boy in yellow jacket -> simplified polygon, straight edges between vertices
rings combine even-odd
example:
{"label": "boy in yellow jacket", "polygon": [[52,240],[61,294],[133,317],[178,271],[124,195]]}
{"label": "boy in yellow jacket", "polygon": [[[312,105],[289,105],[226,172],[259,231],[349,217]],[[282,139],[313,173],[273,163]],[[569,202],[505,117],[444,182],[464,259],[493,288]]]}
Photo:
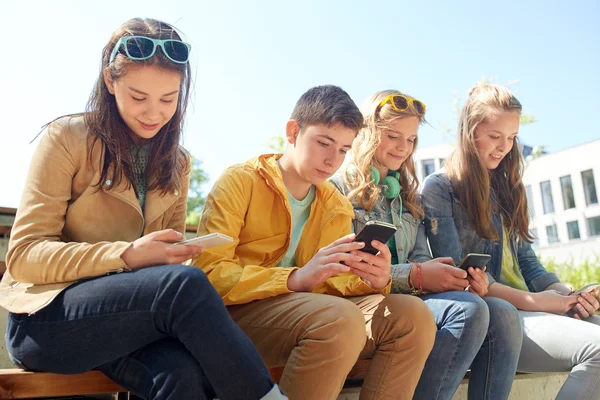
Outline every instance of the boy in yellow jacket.
{"label": "boy in yellow jacket", "polygon": [[341,165],[363,123],[363,116],[346,92],[335,86],[321,86],[310,89],[299,99],[286,126],[288,147],[284,155],[263,155],[227,169],[216,183],[208,196],[198,230],[198,236],[218,232],[234,237],[233,243],[205,250],[194,263],[203,270],[222,297],[232,317],[252,340],[269,367],[285,366],[280,385],[290,399],[335,399],[341,390],[346,376],[359,358],[373,358],[361,392],[361,399],[411,399],[426,359],[433,345],[436,329],[430,310],[419,298],[400,294],[390,294],[390,253],[387,245],[376,241],[371,244],[380,251],[376,256],[360,251],[364,243],[353,242],[351,222],[354,214],[352,206],[327,180]]}

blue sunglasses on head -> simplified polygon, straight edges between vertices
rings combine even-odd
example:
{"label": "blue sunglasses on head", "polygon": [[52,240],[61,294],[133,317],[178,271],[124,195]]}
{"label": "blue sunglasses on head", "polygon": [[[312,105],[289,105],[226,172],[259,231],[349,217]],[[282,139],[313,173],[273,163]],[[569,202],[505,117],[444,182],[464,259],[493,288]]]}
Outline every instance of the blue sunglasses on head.
{"label": "blue sunglasses on head", "polygon": [[188,62],[191,49],[191,45],[182,41],[174,39],[164,39],[166,40],[155,39],[143,36],[124,36],[118,40],[110,56],[109,63],[112,63],[122,46],[126,56],[133,60],[145,60],[151,58],[155,53],[157,47],[161,48],[164,55],[170,60],[175,63],[184,64]]}

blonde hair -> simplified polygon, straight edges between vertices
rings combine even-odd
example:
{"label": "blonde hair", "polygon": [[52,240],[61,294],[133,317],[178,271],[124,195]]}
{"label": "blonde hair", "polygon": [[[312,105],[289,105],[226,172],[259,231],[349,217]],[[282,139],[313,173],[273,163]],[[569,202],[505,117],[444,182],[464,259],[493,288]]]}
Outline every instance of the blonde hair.
{"label": "blonde hair", "polygon": [[[376,93],[368,98],[363,104],[361,108],[365,121],[365,125],[355,140],[349,155],[344,174],[344,181],[350,191],[347,197],[351,200],[357,199],[362,207],[370,212],[381,193],[381,188],[373,182],[371,170],[372,161],[375,153],[380,143],[382,130],[388,127],[389,123],[399,118],[418,117],[421,123],[425,121],[424,116],[415,110],[411,102],[406,111],[397,111],[388,102],[379,108],[379,104],[389,95],[404,94],[395,90],[384,90]],[[402,188],[401,195],[404,205],[414,217],[422,219],[424,214],[419,201],[418,188],[419,184],[414,166],[413,155],[417,145],[417,138],[413,151],[407,158],[398,171],[400,175],[399,180]]]}
{"label": "blonde hair", "polygon": [[497,212],[502,215],[505,226],[511,234],[516,233],[523,241],[532,242],[533,238],[529,231],[529,216],[526,196],[522,178],[524,167],[517,137],[511,150],[494,170],[489,170],[477,152],[475,133],[479,125],[492,120],[501,112],[514,112],[521,116],[522,108],[521,104],[508,88],[495,84],[479,83],[469,91],[469,97],[462,109],[458,127],[458,146],[448,159],[446,165],[446,170],[459,199],[466,209],[470,222],[479,236],[490,240],[498,238],[498,233],[492,223],[492,213]]}

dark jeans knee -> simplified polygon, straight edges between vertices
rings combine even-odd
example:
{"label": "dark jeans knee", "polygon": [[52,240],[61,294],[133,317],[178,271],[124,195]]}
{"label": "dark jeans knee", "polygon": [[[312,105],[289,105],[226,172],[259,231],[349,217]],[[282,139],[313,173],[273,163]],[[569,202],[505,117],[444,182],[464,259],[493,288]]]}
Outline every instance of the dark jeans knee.
{"label": "dark jeans knee", "polygon": [[172,338],[168,338],[157,341],[134,352],[129,355],[96,368],[140,398],[151,399],[185,399],[189,398],[212,399],[215,394],[199,364],[180,341]]}
{"label": "dark jeans knee", "polygon": [[204,272],[197,267],[181,265],[171,265],[173,266],[159,267],[165,269],[165,273],[161,278],[162,283],[160,284],[158,289],[159,303],[163,308],[175,312],[181,312],[200,303],[208,314],[211,306],[216,306],[224,309],[223,301],[212,285]]}
{"label": "dark jeans knee", "polygon": [[523,340],[523,328],[520,320],[519,313],[515,306],[502,299],[490,297],[485,299],[489,309],[490,319],[488,334],[493,341],[500,347],[506,349],[519,349],[515,352],[518,356]]}

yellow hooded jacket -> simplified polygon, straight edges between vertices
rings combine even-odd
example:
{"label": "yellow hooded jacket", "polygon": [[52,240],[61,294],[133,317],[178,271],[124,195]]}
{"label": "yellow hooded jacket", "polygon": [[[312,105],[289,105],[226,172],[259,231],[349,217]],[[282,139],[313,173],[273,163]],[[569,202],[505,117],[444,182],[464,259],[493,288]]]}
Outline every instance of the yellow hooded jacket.
{"label": "yellow hooded jacket", "polygon": [[[291,236],[291,211],[281,172],[276,162],[280,156],[270,154],[257,157],[245,163],[232,166],[225,170],[209,194],[198,229],[198,236],[219,232],[235,238],[232,243],[205,250],[193,263],[201,268],[222,297],[226,305],[241,304],[292,292],[287,287],[288,277],[292,271],[307,264],[319,249],[352,232],[351,222],[354,215],[352,204],[328,182],[317,186],[309,217],[296,250],[297,267],[289,268],[276,267],[288,250]],[[355,296],[379,293],[389,293],[390,287],[378,290],[373,288],[353,273],[341,273],[312,289],[314,293],[324,293],[339,296]]]}

